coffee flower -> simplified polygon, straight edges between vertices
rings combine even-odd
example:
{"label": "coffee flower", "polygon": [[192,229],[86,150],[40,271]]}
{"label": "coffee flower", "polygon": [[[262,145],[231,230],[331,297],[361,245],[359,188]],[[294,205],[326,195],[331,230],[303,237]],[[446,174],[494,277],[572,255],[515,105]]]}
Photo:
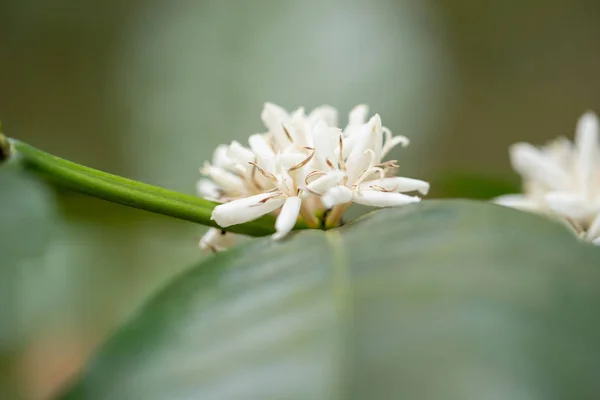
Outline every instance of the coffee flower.
{"label": "coffee flower", "polygon": [[[208,178],[198,181],[198,192],[202,197],[221,202],[213,211],[212,219],[223,228],[252,220],[271,213],[277,215],[274,239],[283,238],[292,230],[299,218],[311,227],[338,226],[343,213],[352,202],[379,207],[396,206],[420,201],[420,197],[403,194],[415,191],[426,195],[430,184],[419,180],[392,176],[398,167],[395,160],[383,161],[389,151],[398,144],[408,146],[408,139],[402,136],[394,137],[388,129],[382,126],[380,117],[376,115],[367,120],[367,106],[356,106],[350,114],[348,124],[344,130],[337,127],[337,111],[329,106],[322,106],[306,114],[302,107],[291,113],[273,104],[266,103],[261,116],[268,132],[251,135],[247,147],[237,142],[219,146],[214,153],[212,162],[206,164],[200,171]],[[200,245],[206,249],[219,250],[230,234],[218,234],[211,229]]]}
{"label": "coffee flower", "polygon": [[[393,137],[390,131],[382,125],[379,115],[375,115],[368,122],[364,120],[367,114],[365,106],[358,106],[351,112],[349,125],[339,137],[339,144],[338,148],[330,146],[323,148],[322,155],[328,167],[316,172],[324,175],[307,185],[307,192],[318,195],[326,208],[344,210],[351,202],[376,207],[398,206],[420,201],[420,197],[407,195],[402,193],[417,191],[423,195],[427,194],[430,185],[426,182],[410,178],[394,177],[393,173],[398,167],[395,160],[384,161],[382,160],[392,148],[399,144],[405,147],[409,144],[408,138],[401,136]],[[335,136],[329,142],[335,142]]]}
{"label": "coffee flower", "polygon": [[600,156],[599,123],[596,115],[589,111],[579,119],[576,129],[574,143],[564,138],[560,138],[542,147],[538,148],[526,143],[517,143],[510,148],[510,156],[513,167],[523,178],[523,194],[501,196],[495,199],[496,203],[529,211],[543,213],[557,218],[565,222],[584,240],[600,245]]}

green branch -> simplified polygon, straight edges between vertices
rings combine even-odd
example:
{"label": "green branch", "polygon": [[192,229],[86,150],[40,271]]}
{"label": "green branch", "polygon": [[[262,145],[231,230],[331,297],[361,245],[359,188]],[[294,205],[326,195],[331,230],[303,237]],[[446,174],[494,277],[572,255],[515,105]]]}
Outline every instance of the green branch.
{"label": "green branch", "polygon": [[[215,222],[210,219],[213,209],[218,203],[135,181],[93,169],[59,158],[39,150],[27,144],[11,139],[6,139],[0,132],[0,161],[14,157],[28,168],[38,172],[58,184],[87,195],[123,205],[156,213],[212,227],[218,227]],[[255,236],[265,236],[274,232],[274,217],[270,215],[244,224],[232,226],[224,229],[231,232]],[[295,229],[304,229],[306,225],[299,223]]]}

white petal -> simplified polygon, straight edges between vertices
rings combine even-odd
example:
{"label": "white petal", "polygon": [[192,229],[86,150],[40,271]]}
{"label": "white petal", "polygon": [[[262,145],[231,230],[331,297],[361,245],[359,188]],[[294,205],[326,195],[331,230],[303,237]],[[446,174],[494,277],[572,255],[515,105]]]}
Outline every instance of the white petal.
{"label": "white petal", "polygon": [[430,188],[430,184],[424,181],[405,177],[390,177],[388,178],[380,179],[363,182],[360,186],[361,189],[367,190],[371,188],[378,191],[377,187],[383,188],[387,191],[398,192],[408,192],[417,191],[423,195],[427,195]]}
{"label": "white petal", "polygon": [[221,233],[221,230],[216,228],[210,228],[201,239],[199,245],[202,250],[212,250],[212,249],[216,250],[213,246],[218,240]]}
{"label": "white petal", "polygon": [[228,146],[224,145],[218,145],[213,154],[212,163],[214,165],[222,168],[226,168],[230,166],[231,162],[228,156],[227,157],[228,150]]}
{"label": "white petal", "polygon": [[592,239],[592,244],[600,246],[600,237],[597,238],[593,240]]}
{"label": "white petal", "polygon": [[197,183],[196,188],[199,196],[210,200],[217,200],[221,195],[222,189],[216,184],[212,181],[208,179],[200,179]]}
{"label": "white petal", "polygon": [[210,228],[204,236],[200,239],[199,247],[204,251],[222,251],[229,247],[233,244],[235,236],[234,234],[228,232],[224,232],[220,229],[214,228]]}
{"label": "white petal", "polygon": [[301,120],[294,120],[290,123],[285,123],[284,125],[293,140],[294,145],[301,147],[312,146],[312,135],[310,135],[310,129],[305,119]]}
{"label": "white petal", "polygon": [[201,170],[201,173],[205,175],[210,177],[215,183],[221,187],[226,191],[239,192],[245,187],[244,182],[240,177],[225,170],[224,169],[207,163]]}
{"label": "white petal", "polygon": [[293,112],[290,117],[290,120],[299,121],[304,120],[306,117],[305,111],[304,107],[300,107],[293,111]]}
{"label": "white petal", "polygon": [[286,171],[282,171],[281,174],[277,175],[278,180],[276,185],[280,192],[284,193],[290,196],[295,196],[297,193],[297,188],[296,179],[298,172],[291,174]]}
{"label": "white petal", "polygon": [[379,207],[399,206],[422,201],[419,197],[406,195],[405,194],[390,192],[385,192],[370,190],[354,191],[354,202],[365,205]]}
{"label": "white petal", "polygon": [[565,167],[569,166],[574,163],[574,158],[577,154],[574,144],[568,139],[564,137],[559,137],[547,143],[542,149],[544,153],[550,157],[554,160],[556,164]]}
{"label": "white petal", "polygon": [[309,154],[293,151],[287,151],[284,153],[282,153],[277,156],[277,161],[282,170],[287,170],[296,165],[307,159]]}
{"label": "white petal", "polygon": [[323,121],[319,121],[312,130],[313,141],[315,150],[315,157],[323,163],[325,163],[327,159],[337,165],[336,149],[339,149],[339,142],[341,134],[340,130],[337,128],[331,128]]}
{"label": "white petal", "polygon": [[379,114],[375,114],[370,121],[372,133],[374,136],[373,140],[374,144],[373,150],[374,150],[377,162],[381,160],[383,149],[383,131],[382,122]]}
{"label": "white petal", "polygon": [[281,239],[287,235],[293,228],[297,220],[300,211],[302,200],[298,197],[288,197],[283,205],[279,215],[277,218],[275,226],[276,232],[272,237],[275,240]]}
{"label": "white petal", "polygon": [[375,164],[380,163],[376,156],[373,161],[372,156],[367,153],[370,150],[376,155],[375,148],[376,146],[375,141],[377,137],[377,133],[375,131],[375,120],[371,119],[370,123],[364,125],[360,128],[360,132],[355,133],[356,137],[353,142],[351,151],[346,160],[346,168],[349,182],[354,183],[363,172],[370,167],[371,160]]}
{"label": "white petal", "polygon": [[588,112],[579,119],[576,130],[575,139],[575,143],[578,153],[578,163],[579,183],[584,192],[584,196],[588,194],[594,177],[598,160],[599,150],[599,136],[598,118],[594,113]]}
{"label": "white petal", "polygon": [[375,153],[372,149],[368,149],[365,153],[365,155],[369,156],[369,160],[366,166],[360,174],[354,181],[353,185],[360,185],[363,181],[368,180],[375,180],[378,178],[383,179],[384,170],[379,167],[374,166],[378,163],[376,158]]}
{"label": "white petal", "polygon": [[256,157],[254,153],[249,149],[243,146],[237,141],[233,141],[227,150],[227,157],[234,162],[241,164],[245,167],[247,166],[249,162],[254,162]]}
{"label": "white petal", "polygon": [[347,203],[351,201],[353,197],[353,192],[348,188],[344,186],[335,186],[328,190],[321,198],[324,206],[328,209],[334,207],[335,205]]}
{"label": "white petal", "polygon": [[580,222],[589,218],[595,214],[596,208],[586,201],[580,195],[567,192],[552,192],[545,195],[544,199],[549,208],[556,213],[564,217],[573,219],[574,220]]}
{"label": "white petal", "polygon": [[281,207],[284,202],[283,198],[270,198],[274,193],[263,193],[218,205],[213,211],[211,219],[213,219],[219,226],[226,227],[250,221],[256,219]]}
{"label": "white petal", "polygon": [[268,141],[267,137],[263,134],[255,134],[251,135],[248,142],[250,147],[255,154],[264,161],[273,158],[275,155]]}
{"label": "white petal", "polygon": [[525,177],[534,180],[538,180],[550,188],[556,190],[562,190],[569,186],[569,175],[552,159],[535,147],[527,143],[518,143],[511,146],[510,151],[511,162],[515,170]]}
{"label": "white petal", "polygon": [[496,204],[512,208],[514,208],[526,211],[540,211],[542,204],[534,201],[520,194],[509,194],[507,195],[499,196],[491,200]]}
{"label": "white petal", "polygon": [[586,238],[589,240],[594,240],[600,238],[600,213],[598,213],[594,218],[591,223],[586,233]]}
{"label": "white petal", "polygon": [[369,110],[367,105],[362,104],[356,106],[350,111],[349,116],[349,121],[348,125],[352,126],[353,125],[360,125],[365,123],[367,119],[368,112]]}
{"label": "white petal", "polygon": [[360,141],[358,139],[359,135],[353,134],[355,135],[345,136],[343,139],[343,158],[347,160],[348,157],[352,152],[356,144],[356,143]]}
{"label": "white petal", "polygon": [[319,121],[325,122],[328,126],[332,127],[336,127],[338,124],[338,114],[336,109],[332,107],[327,105],[323,105],[312,110],[308,117],[311,126],[315,124]]}
{"label": "white petal", "polygon": [[595,113],[591,112],[587,112],[579,119],[577,124],[575,136],[575,143],[578,148],[583,149],[589,147],[597,147],[598,145],[599,123],[598,118]]}
{"label": "white petal", "polygon": [[264,106],[263,110],[261,114],[261,118],[266,127],[271,130],[271,129],[280,128],[283,122],[285,122],[291,118],[285,109],[272,103],[266,102]]}
{"label": "white petal", "polygon": [[273,136],[274,142],[281,148],[283,148],[290,143],[282,125],[290,120],[288,113],[282,108],[271,103],[266,103],[261,116],[263,122]]}
{"label": "white petal", "polygon": [[331,188],[338,185],[343,178],[345,174],[341,171],[336,170],[321,176],[316,179],[308,184],[307,187],[308,190],[304,192],[309,196],[312,192],[322,194],[326,192]]}

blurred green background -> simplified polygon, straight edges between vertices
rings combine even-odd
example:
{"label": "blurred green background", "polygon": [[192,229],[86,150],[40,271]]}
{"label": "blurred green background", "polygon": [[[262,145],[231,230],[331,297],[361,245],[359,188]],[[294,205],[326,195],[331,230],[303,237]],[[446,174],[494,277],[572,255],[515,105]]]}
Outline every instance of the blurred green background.
{"label": "blurred green background", "polygon": [[[103,170],[193,194],[200,167],[218,143],[240,140],[262,130],[259,115],[264,101],[272,101],[289,109],[302,105],[310,108],[326,103],[338,108],[344,124],[347,111],[355,104],[367,102],[393,132],[413,139],[410,148],[396,152],[404,175],[432,181],[432,198],[457,196],[487,198],[512,189],[517,181],[510,171],[506,148],[519,139],[539,143],[560,135],[571,136],[578,116],[588,109],[600,111],[600,1],[528,0],[515,1],[439,0],[307,0],[300,2],[269,0],[124,1],[110,0],[0,0],[0,114],[6,134],[55,154]],[[204,228],[49,188],[15,169],[5,167],[0,179],[0,398],[48,399],[82,364],[99,343],[163,282],[204,256],[196,246]]]}

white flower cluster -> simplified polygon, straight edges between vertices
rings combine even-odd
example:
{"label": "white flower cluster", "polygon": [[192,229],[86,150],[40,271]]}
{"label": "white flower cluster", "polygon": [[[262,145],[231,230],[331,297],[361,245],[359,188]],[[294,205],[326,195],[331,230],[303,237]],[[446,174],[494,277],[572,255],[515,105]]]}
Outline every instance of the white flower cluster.
{"label": "white flower cluster", "polygon": [[584,240],[600,245],[600,157],[599,124],[597,116],[590,112],[583,115],[578,122],[573,143],[565,138],[560,138],[540,148],[524,143],[514,144],[509,151],[513,167],[523,178],[523,194],[508,195],[495,198],[496,203],[529,211],[544,213],[556,217],[565,222]]}
{"label": "white flower cluster", "polygon": [[[299,217],[310,227],[337,226],[344,212],[352,202],[377,207],[398,206],[420,201],[420,197],[403,194],[416,191],[425,196],[429,189],[429,183],[420,180],[393,176],[398,167],[395,160],[383,161],[384,157],[397,145],[407,146],[409,142],[405,136],[394,136],[383,126],[378,114],[367,120],[368,108],[364,105],[357,106],[349,113],[349,123],[343,130],[338,128],[337,112],[333,107],[323,106],[315,109],[307,115],[302,107],[290,114],[275,104],[266,103],[261,116],[268,132],[251,135],[247,147],[235,141],[228,145],[220,145],[214,153],[212,162],[207,162],[200,172],[208,178],[198,181],[198,192],[203,197],[223,203],[214,208],[212,218],[221,228],[243,223],[270,213],[277,214],[274,239],[283,238],[293,229]],[[218,251],[230,244],[231,234],[212,228],[200,242],[201,248]]]}

